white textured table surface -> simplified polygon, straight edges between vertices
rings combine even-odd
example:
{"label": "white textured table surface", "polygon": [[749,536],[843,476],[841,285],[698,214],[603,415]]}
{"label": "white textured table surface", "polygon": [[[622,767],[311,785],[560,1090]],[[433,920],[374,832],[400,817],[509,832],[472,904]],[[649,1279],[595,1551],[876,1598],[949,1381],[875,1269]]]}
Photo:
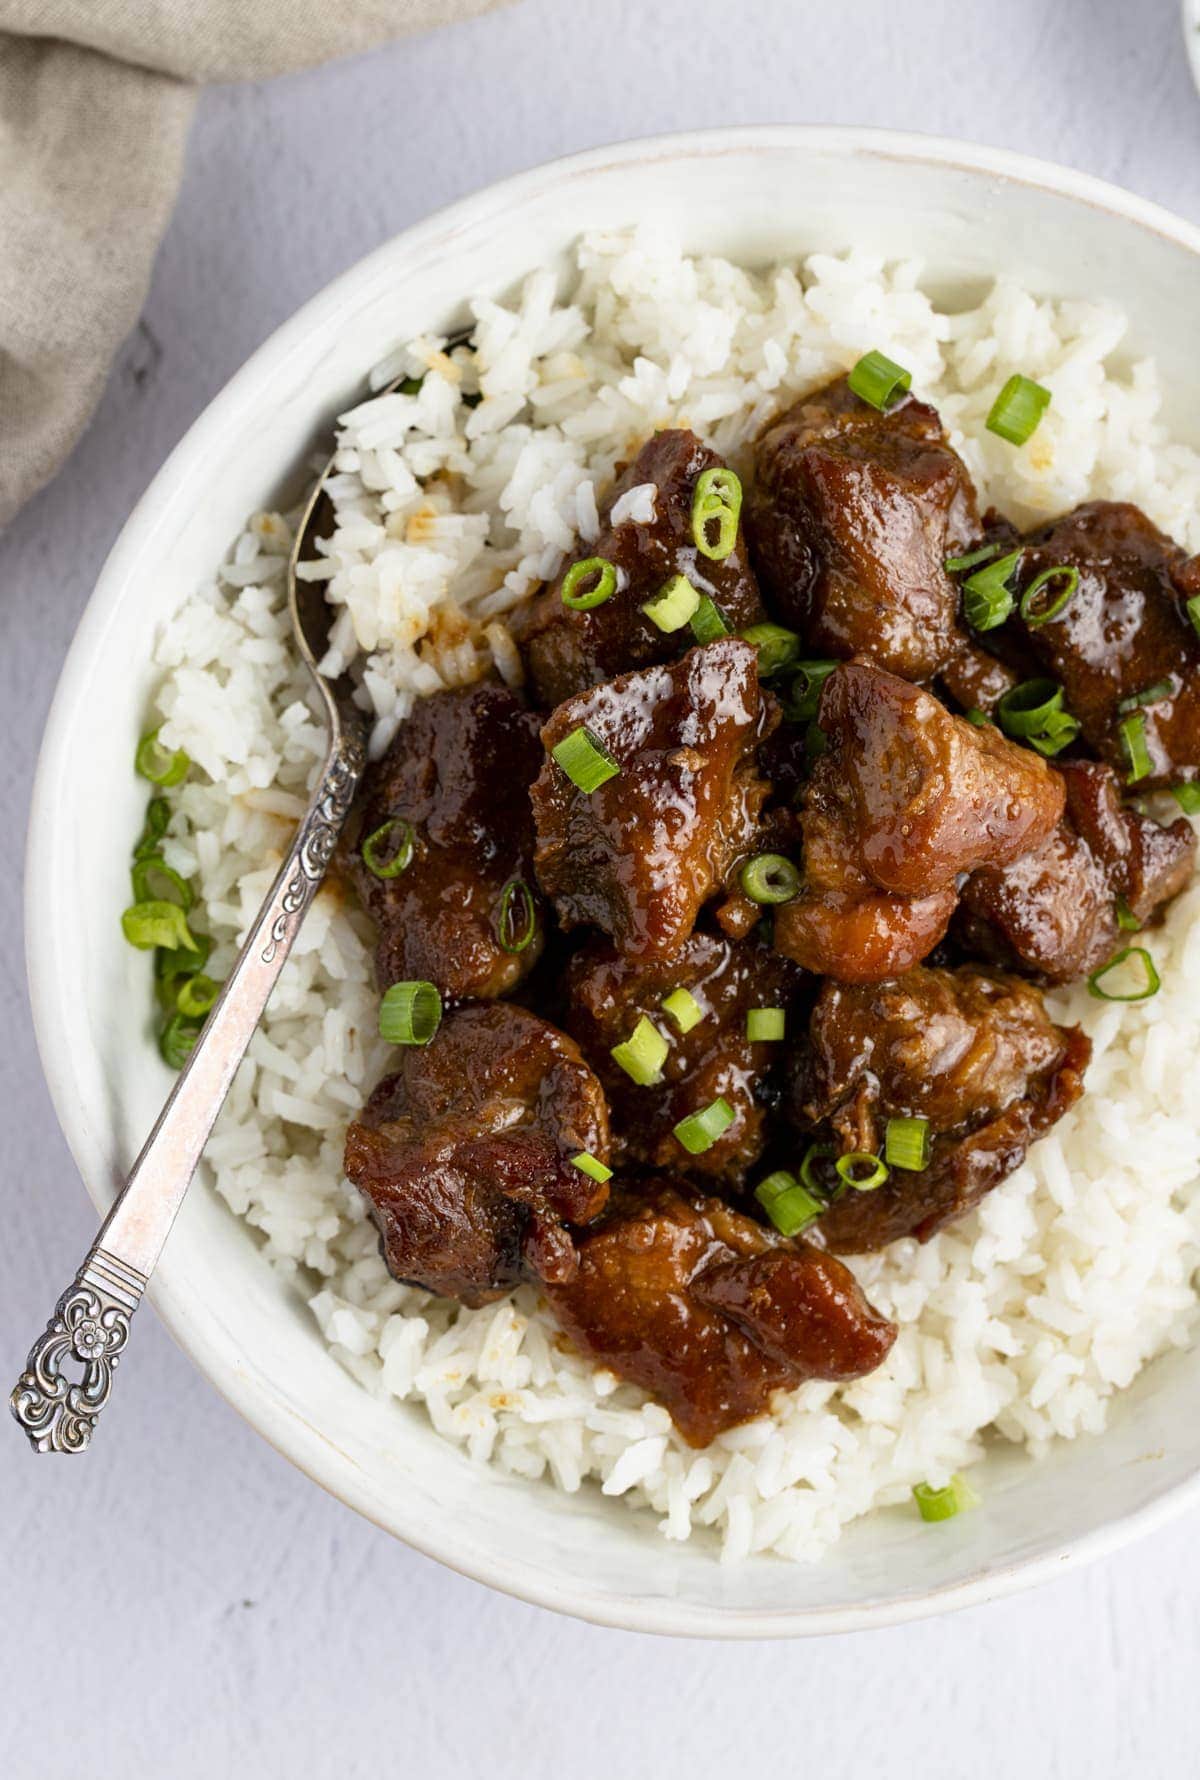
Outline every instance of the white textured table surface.
{"label": "white textured table surface", "polygon": [[[945,1621],[809,1645],[689,1645],[600,1631],[497,1597],[411,1553],[319,1493],[236,1418],[145,1313],[97,1448],[83,1461],[36,1460],[0,1425],[0,1775],[21,1780],[407,1775],[569,1777],[802,1773],[840,1780],[879,1771],[928,1780],[1194,1775],[1200,1765],[1200,1519],[1193,1515],[1112,1560],[1031,1595]],[[130,507],[179,435],[253,348],[327,279],[403,225],[494,178],[568,150],[655,130],[758,121],[834,121],[930,130],[1028,150],[1117,180],[1200,221],[1200,104],[1186,72],[1175,0],[531,0],[469,27],[267,88],[206,94],[192,140],[186,182],[141,326],[120,357],[95,424],[65,471],[0,540],[0,723],[7,760],[1,817],[14,861],[0,883],[0,1195],[0,1355],[8,1378],[90,1237],[93,1220],[58,1133],[33,1050],[25,995],[16,861],[39,734],[63,654],[98,567]]]}

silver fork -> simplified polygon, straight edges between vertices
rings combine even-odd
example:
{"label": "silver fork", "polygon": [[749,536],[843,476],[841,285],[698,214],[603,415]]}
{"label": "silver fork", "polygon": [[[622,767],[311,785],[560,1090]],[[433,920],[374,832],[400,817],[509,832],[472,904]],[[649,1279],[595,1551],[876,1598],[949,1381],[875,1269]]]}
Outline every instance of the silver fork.
{"label": "silver fork", "polygon": [[[109,1399],[114,1370],[130,1335],[130,1324],[197,1166],[205,1144],[305,916],[323,880],[364,770],[368,719],[354,703],[348,676],[331,682],[316,670],[325,651],[332,614],[321,584],[303,584],[296,576],[333,462],[331,457],[315,486],[300,521],[288,564],[288,603],[296,645],[316,684],[327,721],[329,740],[323,766],[299,830],[199,1038],[129,1176],[70,1287],[60,1297],[47,1328],[29,1352],[26,1368],[11,1393],[11,1410],[37,1451],[79,1452],[88,1446],[99,1414]],[[83,1376],[71,1379],[66,1368],[73,1363]],[[392,393],[403,379],[398,379],[380,394]]]}

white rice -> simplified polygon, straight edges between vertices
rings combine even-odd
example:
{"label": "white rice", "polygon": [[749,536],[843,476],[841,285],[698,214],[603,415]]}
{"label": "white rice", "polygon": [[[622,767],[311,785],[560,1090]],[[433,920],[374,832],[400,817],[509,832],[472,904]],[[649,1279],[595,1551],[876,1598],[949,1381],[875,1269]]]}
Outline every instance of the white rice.
{"label": "white rice", "polygon": [[[767,1550],[801,1561],[820,1557],[847,1521],[972,1464],[990,1434],[1042,1451],[1050,1441],[1103,1428],[1112,1398],[1157,1354],[1194,1336],[1200,1240],[1200,1120],[1193,1071],[1200,1044],[1200,888],[1194,886],[1150,940],[1164,988],[1144,1005],[1105,1005],[1076,990],[1053,998],[1059,1013],[1084,1024],[1096,1047],[1084,1100],[977,1211],[923,1247],[908,1239],[854,1265],[875,1304],[901,1324],[886,1366],[845,1390],[817,1383],[778,1396],[774,1412],[694,1453],[678,1439],[664,1410],[567,1350],[532,1288],[485,1310],[466,1310],[390,1279],[362,1203],[340,1173],[344,1126],[383,1069],[366,923],[330,888],[318,897],[207,1150],[207,1176],[306,1300],[335,1354],[389,1414],[423,1410],[439,1432],[508,1472],[574,1492],[588,1483],[650,1515],[673,1540],[703,1529],[729,1559]],[[333,542],[311,569],[339,608],[331,666],[358,660],[381,749],[418,695],[468,681],[493,665],[514,685],[521,666],[504,620],[574,544],[596,536],[598,499],[615,463],[660,425],[689,424],[738,463],[759,423],[790,397],[877,347],[912,368],[915,387],[938,405],[984,496],[1023,523],[1096,495],[1135,501],[1193,551],[1200,549],[1200,455],[1165,438],[1154,364],[1121,364],[1122,316],[1094,304],[1046,302],[1003,282],[965,313],[940,312],[922,291],[917,264],[888,265],[859,250],[753,275],[724,261],[686,259],[656,236],[587,239],[564,298],[547,270],[531,275],[514,304],[475,303],[475,356],[430,338],[397,350],[372,383],[427,372],[419,393],[368,400],[342,418]],[[167,861],[196,880],[224,972],[266,890],[318,765],[324,739],[290,648],[281,577],[289,530],[279,515],[257,515],[214,584],[191,598],[160,641],[162,734],[202,768],[174,794]],[[1032,443],[1019,451],[987,434],[982,423],[997,387],[1018,369],[1050,387],[1054,401]],[[626,496],[633,518],[653,510],[653,484]]]}

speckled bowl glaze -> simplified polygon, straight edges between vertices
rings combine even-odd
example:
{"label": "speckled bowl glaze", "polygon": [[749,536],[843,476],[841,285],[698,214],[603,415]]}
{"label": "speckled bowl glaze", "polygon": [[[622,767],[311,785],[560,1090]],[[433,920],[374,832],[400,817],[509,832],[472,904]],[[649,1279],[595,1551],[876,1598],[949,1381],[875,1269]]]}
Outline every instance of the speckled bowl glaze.
{"label": "speckled bowl glaze", "polygon": [[[28,860],[28,966],[39,1043],[55,1105],[92,1200],[106,1208],[170,1084],[145,1032],[148,962],[123,944],[117,915],[127,899],[128,839],[140,830],[144,794],[129,769],[153,675],[150,650],[156,629],[212,570],[252,509],[277,502],[307,451],[361,388],[366,369],[402,336],[460,322],[466,294],[503,291],[532,266],[553,262],[582,230],[641,224],[671,226],[689,247],[760,261],[860,243],[925,261],[934,286],[950,298],[1002,270],[1045,293],[1110,298],[1131,315],[1131,351],[1158,354],[1178,435],[1200,442],[1194,319],[1200,311],[1200,231],[1133,196],[1071,172],[995,150],[867,131],[776,127],[679,136],[590,152],[519,176],[458,204],[387,243],[306,305],[237,374],[175,449],[128,521],[101,575],[67,660],[47,728],[35,792]],[[724,1567],[703,1540],[671,1545],[644,1519],[590,1489],[572,1497],[479,1468],[435,1433],[422,1413],[376,1402],[331,1359],[306,1308],[261,1257],[250,1234],[212,1194],[194,1190],[170,1239],[150,1297],[178,1341],[246,1419],[320,1485],[404,1540],[471,1577],[539,1604],[619,1627],[706,1636],[781,1636],[859,1629],[982,1602],[1109,1551],[1200,1498],[1200,1352],[1156,1362],[1115,1408],[1106,1434],[1065,1444],[1040,1463],[1000,1450],[986,1462],[981,1510],[935,1529],[899,1509],[857,1523],[823,1565],[803,1568],[765,1557]],[[121,1409],[112,1408],[100,1438],[121,1438]]]}

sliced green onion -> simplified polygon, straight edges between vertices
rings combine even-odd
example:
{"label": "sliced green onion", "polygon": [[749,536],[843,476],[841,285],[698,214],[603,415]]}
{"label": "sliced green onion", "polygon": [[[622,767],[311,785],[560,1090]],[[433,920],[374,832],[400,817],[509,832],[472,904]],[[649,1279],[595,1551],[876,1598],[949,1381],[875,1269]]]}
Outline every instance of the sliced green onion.
{"label": "sliced green onion", "polygon": [[758,651],[758,672],[761,679],[769,678],[791,665],[799,654],[800,638],[796,632],[774,623],[762,623],[747,628],[739,633],[742,639],[754,645]]}
{"label": "sliced green onion", "polygon": [[165,1062],[177,1071],[182,1068],[192,1053],[201,1028],[201,1023],[177,1012],[164,1024],[159,1037],[159,1050]]}
{"label": "sliced green onion", "polygon": [[792,683],[788,715],[791,720],[798,722],[807,722],[816,717],[824,682],[840,663],[833,660],[814,660],[799,661],[795,678]]}
{"label": "sliced green onion", "polygon": [[977,707],[972,707],[965,714],[967,721],[977,727],[983,727],[992,724],[993,720],[986,712]]}
{"label": "sliced green onion", "polygon": [[1022,552],[1018,549],[988,564],[968,577],[962,584],[964,616],[975,631],[987,631],[1004,623],[1013,611],[1015,600],[1008,584],[1019,564]]}
{"label": "sliced green onion", "polygon": [[1062,711],[1051,714],[1042,733],[1027,738],[1030,746],[1046,757],[1053,757],[1074,740],[1081,728],[1079,721],[1067,712]]}
{"label": "sliced green onion", "polygon": [[814,1165],[817,1161],[831,1159],[837,1155],[836,1146],[828,1143],[814,1143],[810,1144],[802,1160],[800,1171],[800,1180],[810,1192],[819,1196],[827,1197],[825,1189],[814,1173]]}
{"label": "sliced green onion", "polygon": [[400,384],[398,392],[405,395],[413,396],[419,393],[425,380],[425,374],[420,376],[404,378]]}
{"label": "sliced green onion", "polygon": [[186,775],[190,765],[189,757],[182,749],[171,752],[162,747],[158,740],[159,728],[155,729],[141,737],[135,755],[135,769],[143,777],[157,786],[169,788],[181,782]]}
{"label": "sliced green onion", "polygon": [[679,630],[693,618],[700,605],[701,596],[689,580],[682,574],[676,574],[667,581],[656,596],[641,606],[641,611],[660,631],[669,634]]}
{"label": "sliced green onion", "polygon": [[379,1010],[378,1027],[380,1037],[389,1044],[423,1046],[430,1042],[438,1030],[442,1016],[442,1002],[440,992],[432,982],[411,979],[391,985],[382,998]]}
{"label": "sliced green onion", "polygon": [[121,916],[122,930],[127,941],[139,949],[147,950],[159,947],[170,949],[195,949],[195,944],[187,924],[184,911],[178,903],[160,900],[143,900],[126,909]]}
{"label": "sliced green onion", "polygon": [[668,994],[662,1001],[662,1008],[674,1022],[681,1034],[687,1034],[704,1019],[704,1012],[700,1005],[687,989],[680,987]]}
{"label": "sliced green onion", "polygon": [[704,1153],[713,1146],[735,1120],[734,1110],[723,1097],[718,1097],[702,1110],[679,1121],[674,1127],[674,1135],[688,1153],[694,1155]]}
{"label": "sliced green onion", "polygon": [[155,956],[155,974],[169,1005],[174,1005],[176,998],[175,982],[181,977],[197,975],[204,968],[212,949],[213,942],[209,936],[202,934],[191,934],[191,946],[159,949]]}
{"label": "sliced green onion", "polygon": [[755,1189],[755,1197],[776,1229],[786,1238],[794,1237],[815,1222],[826,1208],[824,1202],[811,1193],[788,1171],[778,1170],[766,1177]]}
{"label": "sliced green onion", "polygon": [[791,900],[800,888],[800,875],[796,867],[781,854],[763,853],[752,858],[744,864],[739,875],[741,887],[748,898],[758,904],[780,904]]}
{"label": "sliced green onion", "polygon": [[[695,485],[691,517],[692,538],[698,551],[709,560],[722,561],[730,555],[735,546],[743,495],[740,479],[733,470],[726,467],[715,467],[702,472]],[[711,535],[710,528],[716,526],[716,538]]]}
{"label": "sliced green onion", "polygon": [[841,1180],[848,1186],[857,1191],[863,1192],[875,1190],[887,1180],[889,1171],[881,1158],[871,1152],[855,1151],[839,1156],[835,1163],[835,1170]]}
{"label": "sliced green onion", "polygon": [[786,1016],[784,1008],[771,1008],[763,1007],[749,1010],[746,1019],[746,1031],[747,1039],[752,1042],[777,1042],[785,1038]]}
{"label": "sliced green onion", "polygon": [[613,1171],[589,1152],[581,1151],[570,1158],[571,1164],[595,1182],[602,1184],[608,1181],[612,1176]]}
{"label": "sliced green onion", "polygon": [[938,1489],[924,1483],[914,1486],[913,1493],[922,1521],[933,1523],[952,1519],[961,1512],[979,1506],[980,1497],[962,1474],[955,1473],[946,1487]]}
{"label": "sliced green onion", "polygon": [[698,605],[689,622],[694,637],[697,643],[703,645],[730,634],[730,629],[716,603],[707,595],[701,595]]}
{"label": "sliced green onion", "polygon": [[1034,679],[1021,683],[1004,694],[997,707],[1000,725],[1006,734],[1021,740],[1044,733],[1049,720],[1057,714],[1063,714],[1063,689],[1054,681],[1047,679]]}
{"label": "sliced green onion", "polygon": [[997,543],[988,543],[964,555],[948,557],[944,559],[943,567],[949,573],[959,573],[988,561],[998,554],[1001,546]]}
{"label": "sliced green onion", "polygon": [[1200,783],[1184,782],[1170,788],[1172,795],[1184,813],[1190,815],[1200,814]]}
{"label": "sliced green onion", "polygon": [[[586,611],[597,607],[612,597],[617,587],[617,571],[612,563],[601,557],[594,557],[573,563],[564,576],[561,585],[561,598],[563,605],[572,610]],[[588,582],[593,582],[591,586],[584,586]]]}
{"label": "sliced green onion", "polygon": [[597,738],[585,726],[579,726],[553,747],[551,752],[554,759],[579,790],[589,795],[620,772],[619,764]]}
{"label": "sliced green onion", "polygon": [[1185,602],[1185,610],[1196,634],[1200,637],[1200,593],[1188,598]]}
{"label": "sliced green onion", "polygon": [[636,1084],[644,1086],[652,1085],[660,1081],[662,1067],[669,1053],[669,1043],[649,1018],[641,1016],[629,1038],[611,1048],[611,1054],[614,1060]]}
{"label": "sliced green onion", "polygon": [[1024,445],[1036,430],[1051,399],[1051,391],[1021,374],[1014,374],[1006,381],[993,404],[986,421],[986,429],[1015,445]]}
{"label": "sliced green onion", "polygon": [[498,941],[503,951],[512,954],[519,954],[527,948],[535,937],[537,929],[537,914],[534,896],[529,886],[519,877],[514,877],[506,883],[502,892],[497,927]]}
{"label": "sliced green onion", "polygon": [[134,850],[135,860],[159,853],[159,843],[169,824],[170,816],[170,806],[165,798],[157,797],[151,799],[147,807],[145,825]]}
{"label": "sliced green onion", "polygon": [[1170,679],[1164,679],[1120,700],[1117,707],[1119,713],[1132,712],[1173,695],[1175,687]]}
{"label": "sliced green onion", "polygon": [[211,1009],[218,997],[221,985],[209,976],[198,973],[185,979],[181,984],[176,997],[176,1006],[179,1013],[190,1019],[202,1019]]}
{"label": "sliced green onion", "polygon": [[927,1168],[930,1157],[930,1121],[923,1117],[896,1117],[888,1119],[885,1130],[884,1159],[888,1166],[911,1171],[919,1171]]}
{"label": "sliced green onion", "polygon": [[909,371],[876,350],[871,350],[858,360],[848,374],[848,384],[851,391],[876,409],[886,412],[897,395],[908,391],[911,387],[912,377]]}
{"label": "sliced green onion", "polygon": [[166,864],[160,852],[136,855],[131,868],[131,881],[135,904],[155,900],[169,901],[173,899],[154,887],[152,879],[159,879],[176,892],[180,907],[186,912],[193,906],[194,893],[190,884],[177,872]]}
{"label": "sliced green onion", "polygon": [[397,816],[386,821],[368,835],[361,845],[361,857],[368,870],[378,879],[386,881],[397,877],[407,869],[414,855],[414,834],[411,823]]}
{"label": "sliced green onion", "polygon": [[[1080,576],[1077,568],[1070,565],[1059,565],[1047,569],[1038,575],[1023,592],[1020,603],[1020,615],[1027,625],[1034,627],[1039,626],[1059,616],[1073,597],[1078,588]],[[1038,606],[1037,595],[1049,588],[1056,581],[1061,581],[1062,585],[1058,593],[1049,598],[1049,603]]]}
{"label": "sliced green onion", "polygon": [[1117,926],[1122,932],[1135,932],[1140,930],[1141,924],[1129,906],[1124,897],[1116,896],[1114,906],[1114,910]]}
{"label": "sliced green onion", "polygon": [[[1107,964],[1088,976],[1088,987],[1091,994],[1098,998],[1113,1002],[1138,1002],[1151,998],[1161,988],[1161,980],[1150,953],[1143,947],[1126,947],[1117,953]],[[1104,987],[1104,979],[1132,958],[1138,959],[1144,975],[1142,985],[1128,992],[1118,992]]]}
{"label": "sliced green onion", "polygon": [[1132,786],[1151,774],[1152,766],[1146,736],[1145,717],[1139,713],[1123,719],[1118,726],[1121,747],[1129,766],[1125,781]]}

